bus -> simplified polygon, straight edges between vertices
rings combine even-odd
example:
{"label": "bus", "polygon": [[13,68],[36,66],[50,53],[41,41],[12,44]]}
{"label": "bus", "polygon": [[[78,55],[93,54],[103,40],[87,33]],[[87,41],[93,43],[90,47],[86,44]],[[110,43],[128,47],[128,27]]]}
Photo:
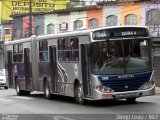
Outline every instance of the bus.
{"label": "bus", "polygon": [[105,27],[87,30],[81,30],[77,31],[53,34],[46,35],[32,36],[29,38],[5,42],[5,62],[7,77],[7,83],[10,88],[15,88],[17,95],[30,95],[31,92],[36,91],[44,92],[44,96],[48,99],[50,99],[55,95],[74,97],[77,103],[82,104],[87,100],[108,100],[125,99],[129,102],[135,102],[137,97],[149,96],[155,94],[155,85],[153,77],[152,52],[152,42],[148,31],[148,27],[144,26],[116,26],[114,27]]}

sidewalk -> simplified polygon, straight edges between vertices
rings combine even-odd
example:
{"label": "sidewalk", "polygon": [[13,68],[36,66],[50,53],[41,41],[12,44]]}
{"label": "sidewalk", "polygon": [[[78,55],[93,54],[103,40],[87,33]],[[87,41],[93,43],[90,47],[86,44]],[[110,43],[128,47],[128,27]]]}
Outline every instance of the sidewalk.
{"label": "sidewalk", "polygon": [[156,94],[160,94],[160,87],[155,87]]}

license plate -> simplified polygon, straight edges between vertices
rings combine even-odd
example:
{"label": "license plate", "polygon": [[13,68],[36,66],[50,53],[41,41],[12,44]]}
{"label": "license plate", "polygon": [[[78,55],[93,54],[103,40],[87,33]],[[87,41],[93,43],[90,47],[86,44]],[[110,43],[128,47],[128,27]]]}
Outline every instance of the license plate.
{"label": "license plate", "polygon": [[139,96],[139,93],[135,92],[137,93],[127,93],[117,94],[115,95],[117,99],[124,98],[137,97]]}

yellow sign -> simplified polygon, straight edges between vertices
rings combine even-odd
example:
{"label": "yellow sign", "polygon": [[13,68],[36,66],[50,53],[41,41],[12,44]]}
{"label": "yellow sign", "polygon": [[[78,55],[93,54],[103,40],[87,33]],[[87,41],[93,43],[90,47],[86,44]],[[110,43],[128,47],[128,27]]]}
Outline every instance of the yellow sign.
{"label": "yellow sign", "polygon": [[11,41],[12,39],[12,35],[5,35],[5,41]]}
{"label": "yellow sign", "polygon": [[[1,12],[1,19],[4,20],[11,20],[10,16],[11,14],[24,13],[28,13],[30,9],[30,0],[2,0],[0,1],[1,3],[1,8],[0,6]],[[55,10],[64,9],[66,8],[67,0],[31,0],[32,12],[47,12]]]}

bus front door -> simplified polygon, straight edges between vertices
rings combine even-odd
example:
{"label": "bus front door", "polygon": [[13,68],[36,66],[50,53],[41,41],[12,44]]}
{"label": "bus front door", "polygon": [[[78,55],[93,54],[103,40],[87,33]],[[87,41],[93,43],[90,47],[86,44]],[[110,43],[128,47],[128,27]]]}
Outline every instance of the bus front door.
{"label": "bus front door", "polygon": [[81,45],[81,59],[82,73],[82,81],[83,85],[84,97],[90,97],[91,95],[91,87],[90,72],[90,65],[89,67],[90,63],[90,58],[89,54],[90,50],[90,46],[88,45]]}
{"label": "bus front door", "polygon": [[49,47],[50,61],[50,70],[51,80],[52,90],[54,93],[58,92],[58,88],[57,73],[57,62],[56,58],[57,60],[56,55],[56,46],[51,46]]}
{"label": "bus front door", "polygon": [[27,90],[31,90],[32,88],[31,74],[29,73],[31,73],[30,60],[30,55],[29,50],[30,49],[26,48],[24,50],[24,64],[25,78],[25,87]]}
{"label": "bus front door", "polygon": [[7,51],[7,61],[8,65],[7,63],[8,73],[8,81],[9,83],[8,84],[10,88],[13,88],[13,73],[12,69],[13,71],[12,66],[13,68],[12,59],[12,51]]}

